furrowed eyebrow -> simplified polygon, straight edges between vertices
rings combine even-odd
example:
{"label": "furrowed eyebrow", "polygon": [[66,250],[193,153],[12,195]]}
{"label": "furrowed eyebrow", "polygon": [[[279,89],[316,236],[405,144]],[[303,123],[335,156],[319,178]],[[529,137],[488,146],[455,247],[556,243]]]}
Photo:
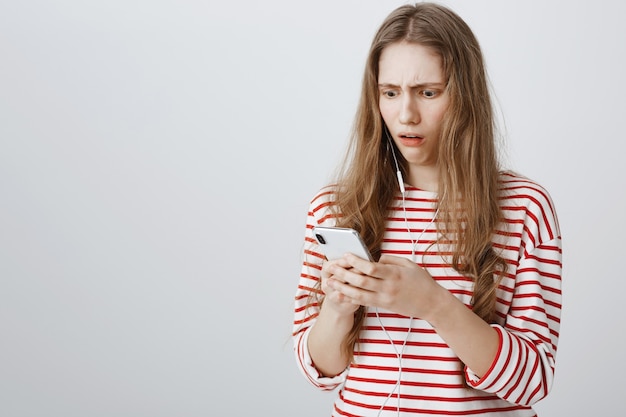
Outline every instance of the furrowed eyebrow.
{"label": "furrowed eyebrow", "polygon": [[[409,88],[415,89],[428,88],[445,88],[445,83],[439,82],[430,82],[426,83],[421,83],[417,84],[409,85]],[[398,88],[401,86],[391,83],[379,83],[378,86],[380,88]]]}

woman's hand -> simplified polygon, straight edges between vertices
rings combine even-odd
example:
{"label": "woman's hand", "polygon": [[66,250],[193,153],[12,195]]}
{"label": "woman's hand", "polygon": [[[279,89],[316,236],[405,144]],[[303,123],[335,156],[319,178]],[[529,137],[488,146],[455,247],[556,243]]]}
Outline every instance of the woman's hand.
{"label": "woman's hand", "polygon": [[[499,345],[499,334],[488,324],[476,315],[451,293],[440,285],[420,266],[408,259],[384,254],[377,263],[370,262],[351,255],[347,255],[339,260],[327,263],[323,269],[323,286],[334,308],[342,309],[353,312],[358,305],[377,307],[405,316],[418,318],[428,321],[435,329],[439,335],[468,367],[478,375],[484,375],[492,364]],[[338,361],[335,369],[339,369],[345,362]],[[336,329],[337,324],[332,323],[332,329]]]}
{"label": "woman's hand", "polygon": [[339,260],[327,263],[323,269],[323,273],[326,277],[322,284],[324,291],[331,294],[334,301],[343,304],[348,303],[356,306],[361,305],[382,308],[402,315],[429,320],[438,305],[438,298],[446,295],[447,291],[435,282],[433,278],[420,266],[408,259],[389,255],[383,255],[378,262],[370,262],[349,254]]}
{"label": "woman's hand", "polygon": [[344,258],[331,261],[327,261],[323,264],[321,276],[322,277],[321,288],[325,295],[324,302],[324,306],[332,309],[337,313],[341,315],[352,315],[358,308],[360,304],[341,292],[334,289],[332,282],[342,279],[334,275],[334,273],[329,271],[337,271],[341,274],[349,271],[351,267]]}
{"label": "woman's hand", "polygon": [[332,271],[348,272],[351,267],[344,258],[338,260],[328,261],[323,264],[321,276],[321,288],[325,295],[320,311],[308,337],[308,346],[311,357],[319,373],[326,376],[335,376],[343,372],[350,362],[350,355],[346,354],[343,344],[354,323],[354,313],[359,307],[359,303],[335,289],[331,283],[338,279]]}

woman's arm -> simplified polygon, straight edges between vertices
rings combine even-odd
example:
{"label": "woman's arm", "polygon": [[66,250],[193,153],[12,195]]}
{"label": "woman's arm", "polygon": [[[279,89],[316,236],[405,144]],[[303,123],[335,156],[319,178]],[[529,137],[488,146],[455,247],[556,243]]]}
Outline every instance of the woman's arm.
{"label": "woman's arm", "polygon": [[342,349],[342,343],[352,327],[354,321],[353,314],[342,314],[331,308],[328,308],[328,303],[324,303],[315,323],[310,331],[308,339],[308,345],[309,353],[315,366],[322,375],[331,377],[339,374],[345,370],[349,363],[350,358],[346,356]]}
{"label": "woman's arm", "polygon": [[514,404],[531,405],[547,395],[554,377],[554,361],[558,339],[560,309],[561,243],[559,236],[551,241],[539,245],[527,253],[517,267],[513,300],[503,325],[488,324],[476,315],[450,292],[441,286],[423,269],[408,259],[383,254],[379,263],[371,263],[350,255],[344,258],[352,270],[334,265],[328,269],[334,276],[328,280],[327,285],[358,303],[368,306],[383,308],[407,316],[420,318],[429,322],[440,336],[466,365],[465,373],[469,384],[478,389],[495,394]]}
{"label": "woman's arm", "polygon": [[477,375],[482,377],[491,369],[497,354],[500,344],[500,339],[497,331],[478,316],[450,292],[442,287],[434,296],[434,308],[423,318],[430,323],[439,335],[455,353],[463,363]]}
{"label": "woman's arm", "polygon": [[333,293],[333,289],[326,286],[325,282],[327,263],[312,233],[312,227],[321,225],[334,226],[335,220],[329,209],[332,205],[333,189],[328,187],[319,192],[311,202],[308,213],[302,263],[302,268],[295,297],[293,337],[295,355],[297,364],[305,377],[311,384],[323,390],[332,390],[341,384],[346,376],[343,372],[348,365],[349,359],[343,352],[341,346],[342,342],[352,327],[354,312],[359,306],[345,302],[339,293]]}
{"label": "woman's arm", "polygon": [[499,347],[499,337],[497,331],[475,314],[451,293],[440,285],[420,266],[408,259],[384,254],[376,264],[366,261],[348,254],[344,259],[347,265],[329,265],[328,270],[337,275],[329,277],[327,285],[357,303],[386,309],[410,317],[417,317],[427,321],[433,326],[439,335],[465,364],[477,374],[482,376],[490,369]]}

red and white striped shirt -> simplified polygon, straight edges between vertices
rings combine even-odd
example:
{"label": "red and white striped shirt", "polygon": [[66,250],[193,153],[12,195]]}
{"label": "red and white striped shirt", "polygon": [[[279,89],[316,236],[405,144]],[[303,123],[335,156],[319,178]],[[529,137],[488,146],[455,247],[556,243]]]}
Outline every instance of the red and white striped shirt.
{"label": "red and white striped shirt", "polygon": [[[325,187],[312,200],[308,214],[302,270],[295,298],[294,343],[297,364],[307,379],[318,388],[325,390],[339,389],[332,416],[396,416],[398,408],[403,415],[437,416],[448,415],[537,416],[530,406],[547,395],[553,381],[561,311],[561,236],[554,206],[546,190],[531,180],[511,174],[502,174],[499,200],[504,217],[493,237],[493,246],[507,262],[508,269],[497,291],[497,323],[491,325],[498,331],[500,338],[499,350],[490,370],[481,378],[463,366],[456,355],[425,320],[398,315],[389,311],[369,309],[362,328],[352,364],[337,377],[323,377],[316,369],[307,350],[307,337],[320,309],[310,296],[319,281],[323,257],[310,230],[316,225],[333,226],[336,220],[328,208],[333,204],[333,187]],[[417,262],[440,284],[469,307],[472,295],[473,282],[456,271],[445,261],[446,254],[438,252],[437,245],[429,246],[437,237],[436,227],[431,221],[435,213],[436,193],[408,187],[404,205],[412,237],[407,231],[401,196],[399,194],[387,220],[382,253],[412,258],[411,241],[426,228],[416,247]],[[399,404],[396,384],[401,378]],[[398,352],[402,355],[402,367],[400,372]]]}

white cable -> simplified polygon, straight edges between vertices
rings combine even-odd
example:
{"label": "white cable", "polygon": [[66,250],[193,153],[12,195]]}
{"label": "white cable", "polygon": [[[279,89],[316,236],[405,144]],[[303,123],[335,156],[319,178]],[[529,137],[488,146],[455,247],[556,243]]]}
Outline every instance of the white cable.
{"label": "white cable", "polygon": [[378,308],[375,309],[377,318],[381,327],[385,333],[391,344],[395,352],[399,362],[398,374],[398,378],[396,383],[387,397],[381,406],[378,412],[377,416],[380,416],[385,406],[389,400],[393,395],[397,388],[397,411],[398,417],[400,414],[400,399],[401,391],[400,393],[402,374],[402,358],[406,344],[408,340],[412,327],[413,317],[410,317],[409,327],[399,353],[396,347],[391,336],[385,328],[379,315]]}
{"label": "white cable", "polygon": [[[397,405],[396,409],[398,417],[400,416],[401,385],[402,375],[402,360],[405,348],[412,329],[413,317],[410,317],[409,326],[400,351],[399,353],[391,336],[383,324],[379,314],[378,308],[375,308],[375,313],[381,327],[391,344],[395,352],[399,362],[398,369],[398,378],[393,388],[379,409],[377,416],[380,416],[385,406],[396,390],[397,388]],[[433,217],[414,242],[412,235],[411,228],[409,227],[408,218],[406,207],[406,202],[404,190],[402,190],[402,205],[404,216],[405,226],[408,233],[411,244],[411,255],[413,263],[417,263],[416,254],[416,248],[419,241],[429,227],[433,224],[439,213],[439,206],[437,209]],[[424,262],[424,256],[422,253],[422,265]]]}
{"label": "white cable", "polygon": [[[388,145],[391,151],[396,169],[396,173],[402,197],[402,206],[404,217],[405,226],[408,233],[411,244],[411,258],[413,262],[417,264],[416,253],[417,244],[429,227],[433,224],[439,213],[439,208],[438,206],[433,217],[419,235],[416,240],[413,241],[411,229],[409,224],[406,206],[406,192],[399,164],[394,150],[392,141],[386,125],[384,130],[388,140]],[[406,336],[399,353],[390,334],[384,326],[381,319],[377,308],[375,308],[375,313],[380,325],[390,342],[395,352],[399,362],[398,369],[398,378],[393,388],[379,409],[377,416],[380,416],[385,406],[397,388],[397,415],[400,416],[401,385],[402,375],[402,359],[406,345],[412,329],[413,317],[410,317],[409,325]],[[422,266],[424,262],[424,256],[422,253]]]}

